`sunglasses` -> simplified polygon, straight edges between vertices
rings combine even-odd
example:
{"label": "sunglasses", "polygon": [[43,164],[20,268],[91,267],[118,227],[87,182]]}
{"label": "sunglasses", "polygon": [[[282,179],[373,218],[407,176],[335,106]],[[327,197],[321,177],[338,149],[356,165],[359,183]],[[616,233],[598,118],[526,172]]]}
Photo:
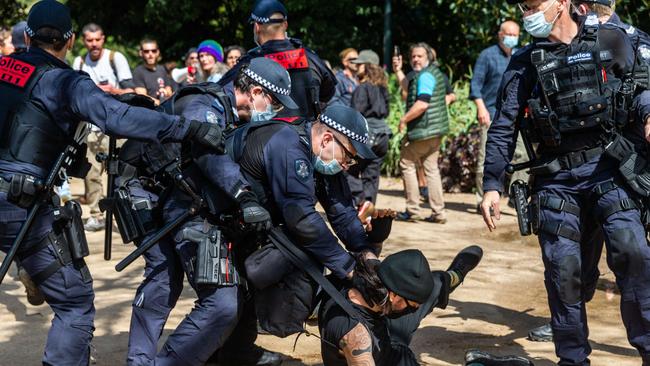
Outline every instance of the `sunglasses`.
{"label": "sunglasses", "polygon": [[142,49],[141,51],[146,54],[151,53],[158,53],[159,50],[157,49]]}
{"label": "sunglasses", "polygon": [[345,164],[348,166],[352,166],[358,163],[358,162],[355,155],[350,152],[341,141],[332,134],[332,136],[337,143],[342,147],[346,160]]}

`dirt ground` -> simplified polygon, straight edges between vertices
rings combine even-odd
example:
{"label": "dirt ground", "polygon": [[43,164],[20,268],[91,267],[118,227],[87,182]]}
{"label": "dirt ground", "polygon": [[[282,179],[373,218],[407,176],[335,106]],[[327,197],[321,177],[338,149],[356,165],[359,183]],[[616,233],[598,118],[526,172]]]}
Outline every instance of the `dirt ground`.
{"label": "dirt ground", "polygon": [[[500,354],[515,354],[531,358],[536,365],[553,365],[556,360],[552,343],[537,343],[526,340],[527,331],[548,321],[548,311],[543,281],[543,266],[535,237],[519,237],[513,210],[506,208],[495,233],[489,233],[475,211],[475,197],[469,194],[445,195],[449,221],[444,225],[425,223],[395,223],[389,240],[385,243],[383,255],[409,248],[417,248],[425,253],[433,269],[445,269],[457,251],[470,244],[477,244],[483,247],[485,255],[481,264],[452,295],[449,306],[444,310],[437,309],[424,320],[416,334],[412,346],[424,365],[462,365],[465,350],[477,348]],[[93,276],[97,311],[94,342],[96,365],[123,365],[127,349],[131,303],[142,274],[141,259],[121,273],[114,272],[113,266],[135,247],[121,244],[118,234],[114,236],[113,260],[103,261],[103,231],[87,235],[92,251],[87,261]],[[14,277],[13,269],[0,287],[0,365],[39,365],[52,313],[47,305],[35,307],[28,304],[22,286]],[[599,289],[588,307],[593,365],[640,365],[640,359],[627,342],[619,311],[620,297],[615,290],[614,277],[602,260]],[[261,334],[258,344],[283,354],[286,360],[283,365],[321,365],[318,338],[303,335],[296,341],[295,336],[282,339]],[[404,206],[401,180],[383,179],[377,206],[402,210]],[[181,299],[172,313],[165,329],[164,339],[193,307],[194,295],[190,287],[186,285]],[[81,194],[84,186],[77,181],[73,185],[73,194]],[[311,327],[311,331],[317,333],[317,328]]]}

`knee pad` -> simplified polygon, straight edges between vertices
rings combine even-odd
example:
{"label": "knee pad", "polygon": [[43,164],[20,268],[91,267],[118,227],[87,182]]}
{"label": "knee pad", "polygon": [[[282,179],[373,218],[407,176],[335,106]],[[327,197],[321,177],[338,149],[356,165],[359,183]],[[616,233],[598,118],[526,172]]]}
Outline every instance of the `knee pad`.
{"label": "knee pad", "polygon": [[622,228],[614,231],[610,237],[610,248],[608,248],[611,261],[612,270],[619,273],[625,273],[631,275],[639,274],[643,268],[644,264],[644,259],[639,250],[637,241],[634,232],[628,228]]}
{"label": "knee pad", "polygon": [[581,275],[580,260],[575,256],[567,256],[562,258],[559,265],[559,295],[561,301],[567,304],[575,304],[581,300]]}

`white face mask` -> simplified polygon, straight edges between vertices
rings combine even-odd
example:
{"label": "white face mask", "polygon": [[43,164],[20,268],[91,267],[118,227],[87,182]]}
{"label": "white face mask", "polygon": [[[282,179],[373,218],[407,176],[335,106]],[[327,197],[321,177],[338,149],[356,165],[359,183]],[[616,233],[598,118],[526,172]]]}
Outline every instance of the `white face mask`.
{"label": "white face mask", "polygon": [[[264,111],[258,111],[255,106],[255,101],[251,95],[252,103],[251,118],[251,122],[262,121],[266,121],[271,120],[277,114],[273,109],[271,104],[266,104],[266,107]],[[262,92],[262,98],[264,98],[264,94]]]}
{"label": "white face mask", "polygon": [[544,9],[544,10],[536,12],[523,18],[523,24],[526,31],[532,36],[536,38],[547,38],[550,34],[552,30],[553,26],[555,22],[559,17],[560,13],[558,13],[552,22],[547,22],[545,17],[545,13],[555,4],[557,0],[555,0]]}

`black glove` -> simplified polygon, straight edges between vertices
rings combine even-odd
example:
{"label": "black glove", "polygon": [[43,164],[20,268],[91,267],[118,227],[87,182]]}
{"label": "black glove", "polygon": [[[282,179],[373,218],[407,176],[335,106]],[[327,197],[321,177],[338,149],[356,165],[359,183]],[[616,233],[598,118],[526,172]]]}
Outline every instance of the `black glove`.
{"label": "black glove", "polygon": [[201,122],[193,120],[190,123],[188,130],[184,138],[184,141],[194,141],[213,150],[219,154],[223,154],[225,151],[225,140],[223,134],[223,129],[218,124],[206,122]]}
{"label": "black glove", "polygon": [[247,191],[240,193],[237,197],[237,201],[239,202],[241,214],[241,218],[246,229],[258,232],[265,232],[270,230],[272,226],[271,216],[268,211],[261,206],[252,192]]}

